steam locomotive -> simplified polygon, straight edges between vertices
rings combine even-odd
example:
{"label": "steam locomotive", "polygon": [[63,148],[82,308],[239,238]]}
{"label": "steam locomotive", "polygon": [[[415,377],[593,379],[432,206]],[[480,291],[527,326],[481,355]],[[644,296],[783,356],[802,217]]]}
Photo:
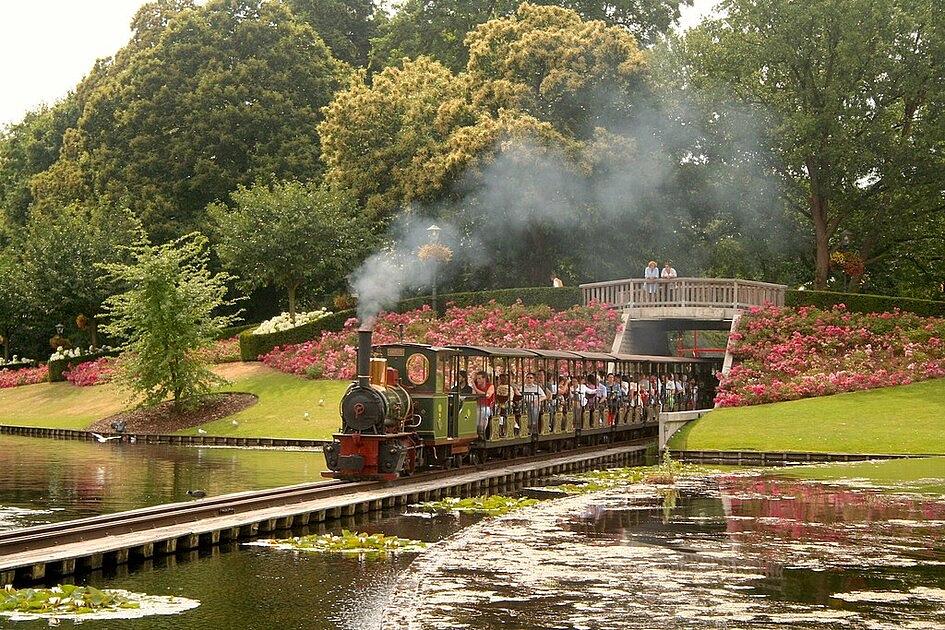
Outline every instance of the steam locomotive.
{"label": "steam locomotive", "polygon": [[604,402],[586,408],[568,401],[541,401],[526,388],[509,389],[504,397],[498,384],[496,400],[488,404],[468,388],[468,376],[480,371],[493,375],[506,374],[513,383],[527,373],[542,370],[548,375],[582,374],[599,368],[624,374],[644,375],[668,373],[685,374],[710,382],[709,376],[719,365],[718,360],[569,351],[463,346],[437,347],[423,344],[401,343],[372,346],[372,329],[369,324],[358,330],[357,380],[350,385],[340,402],[341,429],[324,448],[329,477],[348,480],[392,480],[424,469],[455,467],[497,459],[509,459],[541,451],[557,451],[581,446],[624,441],[657,434],[658,406],[623,404],[619,409],[607,408]]}

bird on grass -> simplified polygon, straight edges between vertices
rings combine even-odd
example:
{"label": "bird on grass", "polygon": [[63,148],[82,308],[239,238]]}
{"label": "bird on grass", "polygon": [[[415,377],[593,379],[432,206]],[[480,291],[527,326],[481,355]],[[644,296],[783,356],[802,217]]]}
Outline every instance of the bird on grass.
{"label": "bird on grass", "polygon": [[197,431],[198,434],[207,434],[207,431],[201,428],[198,428]]}
{"label": "bird on grass", "polygon": [[318,400],[318,405],[320,406],[324,406],[324,399],[322,398]]}
{"label": "bird on grass", "polygon": [[234,419],[234,420],[231,421],[231,425],[235,427],[239,426],[239,425],[238,421]]}
{"label": "bird on grass", "polygon": [[105,443],[111,440],[121,440],[121,436],[110,436],[106,437],[98,433],[92,432],[91,434],[97,442],[101,443]]}
{"label": "bird on grass", "polygon": [[308,420],[310,414],[307,412],[306,411],[303,415],[303,420]]}
{"label": "bird on grass", "polygon": [[207,495],[206,491],[197,489],[199,490],[189,490],[185,493],[189,496],[197,499],[206,497]]}

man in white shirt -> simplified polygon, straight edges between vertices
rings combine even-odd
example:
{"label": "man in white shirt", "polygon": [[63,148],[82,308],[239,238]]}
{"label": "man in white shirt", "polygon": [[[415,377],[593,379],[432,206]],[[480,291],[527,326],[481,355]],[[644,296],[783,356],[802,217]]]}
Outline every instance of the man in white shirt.
{"label": "man in white shirt", "polygon": [[[677,278],[677,272],[672,266],[670,261],[666,261],[660,275],[661,279],[666,280],[672,280]],[[675,283],[671,282],[665,282],[664,293],[666,301],[674,301],[674,295]]]}

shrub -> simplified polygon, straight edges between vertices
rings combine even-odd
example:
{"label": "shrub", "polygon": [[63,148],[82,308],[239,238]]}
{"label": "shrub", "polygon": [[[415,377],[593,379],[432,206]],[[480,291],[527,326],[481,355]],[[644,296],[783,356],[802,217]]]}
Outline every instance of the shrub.
{"label": "shrub", "polygon": [[263,335],[252,334],[252,331],[247,331],[240,334],[239,339],[241,361],[253,361],[277,347],[305,342],[318,337],[322,331],[336,331],[341,329],[346,321],[357,314],[354,310],[338,312],[300,326],[286,330]]}
{"label": "shrub", "polygon": [[63,375],[66,381],[80,387],[91,386],[105,383],[111,380],[114,372],[114,360],[107,357],[102,357],[92,361],[85,361],[65,371]]}
{"label": "shrub", "polygon": [[289,330],[318,320],[331,314],[325,308],[313,311],[296,313],[294,321],[288,312],[284,312],[279,315],[261,323],[257,328],[251,332],[255,335],[262,335]]}
{"label": "shrub", "polygon": [[200,349],[195,352],[196,356],[203,362],[214,365],[218,364],[236,362],[240,361],[240,353],[239,338],[235,336],[230,338],[217,340],[210,345]]}
{"label": "shrub", "polygon": [[[445,315],[448,305],[464,307],[485,305],[493,301],[499,304],[510,305],[520,302],[527,306],[545,305],[558,310],[566,310],[582,303],[582,293],[578,287],[553,288],[549,287],[528,287],[476,292],[466,292],[440,295],[438,299],[438,311],[440,315]],[[323,331],[340,331],[348,319],[356,316],[356,309],[349,309],[332,314],[322,319],[296,328],[267,335],[252,335],[244,333],[239,336],[242,361],[253,361],[277,347],[301,343],[319,338]],[[391,311],[403,313],[419,309],[431,301],[431,297],[419,297],[403,300]]]}
{"label": "shrub", "polygon": [[25,368],[16,370],[0,369],[0,388],[7,388],[40,383],[48,379],[48,367],[44,365],[33,368]]}
{"label": "shrub", "polygon": [[721,381],[716,400],[719,406],[737,406],[781,401],[896,385],[945,376],[945,319],[927,318],[897,310],[885,313],[852,313],[842,303],[827,311],[811,307],[789,308],[766,307],[753,309],[740,320],[737,330],[730,337],[730,349],[737,363]]}
{"label": "shrub", "polygon": [[813,306],[823,310],[828,310],[842,303],[849,312],[870,313],[891,312],[897,309],[903,311],[925,316],[938,317],[945,317],[945,302],[929,300],[878,295],[842,293],[823,291],[808,291],[790,290],[786,292],[785,302],[786,306],[798,307],[803,306]]}
{"label": "shrub", "polygon": [[[48,378],[49,382],[62,382],[66,380],[65,376],[65,372],[81,363],[90,361],[105,357],[116,357],[119,353],[119,350],[107,347],[94,351],[90,349],[86,351],[54,359],[51,357],[47,364],[48,368]],[[58,352],[52,356],[59,354],[63,354]]]}
{"label": "shrub", "polygon": [[[442,318],[435,318],[429,306],[404,313],[384,313],[377,319],[374,331],[374,342],[378,344],[399,342],[401,326],[404,341],[436,345],[474,345],[598,351],[609,349],[621,320],[617,311],[602,305],[576,306],[564,311],[556,311],[545,305],[527,306],[520,302],[507,306],[493,301],[486,305],[463,307],[450,304]],[[324,331],[319,339],[277,348],[260,358],[264,363],[279,370],[304,376],[349,379],[354,377],[357,320],[351,317],[340,332]]]}

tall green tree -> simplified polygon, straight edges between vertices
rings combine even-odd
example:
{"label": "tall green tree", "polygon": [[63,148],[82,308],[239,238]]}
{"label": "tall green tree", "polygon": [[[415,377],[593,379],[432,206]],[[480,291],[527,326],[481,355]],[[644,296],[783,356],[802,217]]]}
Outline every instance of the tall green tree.
{"label": "tall green tree", "polygon": [[47,334],[58,322],[68,326],[80,313],[90,319],[90,344],[97,346],[98,317],[105,301],[118,287],[102,273],[99,263],[119,263],[123,254],[122,246],[137,240],[141,237],[140,223],[130,209],[74,205],[54,211],[32,213],[19,241],[13,244],[13,251],[17,256],[19,271],[24,279],[22,296],[29,306],[34,327]]}
{"label": "tall green tree", "polygon": [[197,8],[187,3],[173,3],[144,20],[127,50],[120,52],[106,78],[90,93],[77,123],[65,140],[59,161],[32,180],[32,188],[38,204],[53,206],[77,200],[100,199],[116,204],[134,205],[148,231],[159,240],[184,233],[198,224],[207,203],[224,198],[241,183],[249,184],[259,178],[315,178],[320,172],[320,143],[315,129],[321,118],[320,111],[350,72],[347,65],[335,59],[312,27],[281,3],[258,0],[213,0]]}
{"label": "tall green tree", "polygon": [[945,5],[921,0],[817,0],[801,3],[762,0],[725,0],[720,17],[689,32],[675,49],[680,83],[700,97],[706,119],[718,120],[751,110],[757,122],[760,151],[743,159],[760,159],[781,178],[785,205],[806,217],[811,227],[816,288],[827,288],[831,275],[831,252],[837,250],[856,250],[876,277],[887,274],[889,259],[913,247],[924,249],[932,235],[925,228],[940,224],[945,173],[942,155],[945,58]]}
{"label": "tall green tree", "polygon": [[[440,0],[433,2],[422,0],[406,0],[399,7],[374,42],[373,61],[380,66],[397,63],[404,57],[413,58],[423,55],[430,56],[457,73],[464,69],[468,60],[469,50],[463,44],[466,35],[477,26],[491,20],[513,15],[520,6],[520,0]],[[678,20],[681,6],[691,5],[693,0],[549,0],[532,3],[559,6],[573,11],[584,20],[600,20],[612,26],[619,26],[645,45],[654,42]]]}
{"label": "tall green tree", "polygon": [[232,195],[232,208],[216,203],[209,209],[220,238],[217,251],[224,264],[239,277],[243,286],[249,290],[274,284],[287,292],[289,318],[295,320],[298,291],[304,287],[309,293],[324,295],[339,288],[345,277],[366,253],[370,245],[370,230],[362,217],[358,204],[350,194],[296,181],[271,185],[257,184],[249,188],[241,187]]}
{"label": "tall green tree", "polygon": [[231,324],[236,317],[219,313],[233,303],[226,299],[228,275],[221,273],[213,273],[208,269],[210,248],[207,237],[194,233],[160,246],[149,245],[145,239],[127,247],[131,262],[104,264],[102,268],[110,280],[128,288],[123,292],[109,297],[104,308],[108,318],[107,333],[124,341],[122,359],[119,363],[119,384],[128,389],[145,405],[155,405],[170,397],[176,406],[196,402],[195,397],[209,392],[223,381],[206,366],[197,351],[212,344],[218,330]]}
{"label": "tall green tree", "polygon": [[363,66],[367,64],[370,52],[371,41],[377,34],[382,15],[375,0],[284,0],[294,13],[306,20],[319,34],[331,50],[334,56],[355,66]]}
{"label": "tall green tree", "polygon": [[0,250],[0,337],[2,337],[3,358],[9,360],[14,335],[23,330],[26,316],[29,309],[23,294],[25,284],[19,263],[13,254],[12,250]]}

